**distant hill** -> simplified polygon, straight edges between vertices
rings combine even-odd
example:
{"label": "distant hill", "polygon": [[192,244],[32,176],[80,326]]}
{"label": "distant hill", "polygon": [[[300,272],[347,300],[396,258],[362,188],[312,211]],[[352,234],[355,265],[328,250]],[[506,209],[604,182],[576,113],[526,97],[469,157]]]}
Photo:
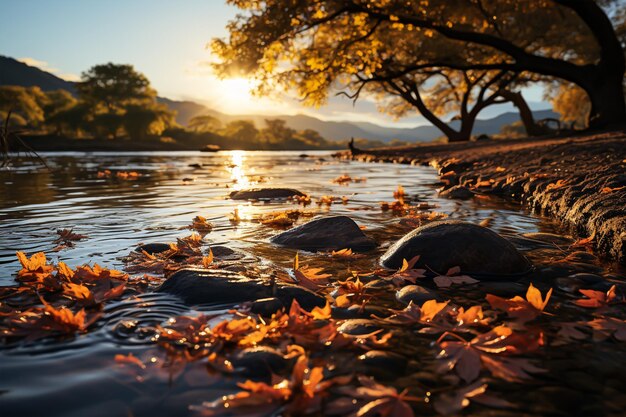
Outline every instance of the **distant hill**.
{"label": "distant hill", "polygon": [[48,72],[42,70],[36,67],[33,67],[9,57],[4,56],[0,56],[0,85],[13,85],[27,87],[38,86],[44,91],[49,91],[63,89],[75,94],[76,90],[74,83],[64,80]]}
{"label": "distant hill", "polygon": [[[346,140],[351,137],[389,142],[394,139],[413,142],[424,141],[430,141],[443,135],[435,126],[427,125],[410,128],[391,128],[367,122],[339,121],[325,121],[315,117],[300,114],[296,115],[278,115],[274,116],[260,115],[228,115],[192,101],[177,101],[162,97],[157,97],[157,101],[166,105],[172,110],[177,111],[176,120],[181,125],[186,126],[191,118],[200,115],[209,114],[219,119],[225,124],[231,121],[240,119],[253,121],[258,128],[264,127],[266,119],[284,119],[287,125],[295,130],[314,129],[327,139],[334,140]],[[45,91],[64,89],[76,94],[75,84],[62,79],[50,73],[28,65],[9,57],[0,56],[0,85],[38,86]],[[508,112],[489,119],[478,119],[475,124],[474,135],[485,134],[491,135],[499,133],[502,127],[520,120],[518,113],[514,112]],[[550,110],[534,111],[535,119],[551,118],[559,118],[558,114]],[[459,122],[452,122],[452,127],[457,128]]]}

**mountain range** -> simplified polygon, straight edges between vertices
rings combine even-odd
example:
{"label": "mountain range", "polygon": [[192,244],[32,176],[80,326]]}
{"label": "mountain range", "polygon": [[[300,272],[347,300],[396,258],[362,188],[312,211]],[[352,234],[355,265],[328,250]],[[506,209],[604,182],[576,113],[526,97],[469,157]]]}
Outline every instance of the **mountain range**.
{"label": "mountain range", "polygon": [[[234,120],[250,120],[258,127],[263,127],[266,119],[280,119],[285,120],[287,126],[297,130],[312,129],[317,131],[324,137],[331,140],[344,140],[350,137],[378,140],[387,142],[395,139],[412,142],[419,141],[430,141],[443,135],[435,126],[426,125],[409,128],[395,128],[383,126],[374,123],[353,121],[328,121],[302,114],[269,116],[253,114],[249,115],[232,115],[223,113],[192,101],[179,101],[157,96],[157,101],[166,105],[172,110],[177,112],[176,121],[185,127],[192,117],[208,114],[217,118],[224,124]],[[0,85],[37,86],[44,91],[64,89],[76,95],[76,89],[74,83],[62,79],[52,74],[9,57],[0,56]],[[507,112],[488,119],[478,119],[475,124],[474,135],[485,134],[491,135],[499,133],[502,127],[520,120],[518,113],[514,112]],[[558,118],[558,114],[551,110],[541,110],[533,112],[536,119],[551,118]],[[457,128],[459,121],[451,122],[452,127]]]}

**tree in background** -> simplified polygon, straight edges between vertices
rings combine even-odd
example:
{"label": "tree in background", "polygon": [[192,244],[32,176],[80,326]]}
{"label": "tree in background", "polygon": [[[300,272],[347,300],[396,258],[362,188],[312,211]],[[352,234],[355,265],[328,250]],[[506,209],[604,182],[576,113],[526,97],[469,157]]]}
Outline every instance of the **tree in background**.
{"label": "tree in background", "polygon": [[133,66],[128,65],[108,63],[94,66],[87,71],[82,73],[82,79],[77,85],[79,95],[82,100],[95,106],[104,106],[108,113],[121,112],[126,105],[141,102],[153,102],[157,94],[150,86],[148,79],[142,74],[134,70]]}
{"label": "tree in background", "polygon": [[622,45],[611,24],[622,25],[624,3],[616,0],[498,0],[429,0],[410,2],[402,0],[353,1],[325,0],[315,2],[271,0],[260,2],[228,0],[244,11],[228,27],[230,34],[229,40],[213,40],[213,50],[224,60],[214,68],[225,77],[234,73],[254,74],[260,81],[260,94],[279,85],[289,90],[294,90],[309,104],[324,104],[330,90],[341,90],[352,96],[369,84],[382,84],[390,78],[393,82],[424,70],[451,71],[504,71],[527,78],[542,77],[574,83],[585,91],[591,103],[589,122],[593,127],[605,127],[622,123],[626,118],[626,107],[621,87],[625,68]]}
{"label": "tree in background", "polygon": [[122,117],[122,125],[130,137],[141,140],[145,139],[150,135],[160,135],[165,129],[174,125],[174,114],[164,105],[156,104],[151,106],[131,104],[125,107],[125,112]]}
{"label": "tree in background", "polygon": [[95,66],[82,74],[82,80],[77,87],[82,102],[90,106],[93,117],[90,121],[93,128],[91,133],[116,138],[122,129],[132,138],[143,140],[150,135],[159,134],[168,127],[174,126],[174,113],[168,110],[166,106],[160,105],[156,102],[156,93],[150,86],[148,79],[142,74],[138,72],[130,65],[108,63]]}
{"label": "tree in background", "polygon": [[220,120],[213,116],[209,115],[199,115],[190,119],[190,120],[186,126],[196,132],[216,132],[221,128],[221,124]]}
{"label": "tree in background", "polygon": [[46,95],[37,87],[4,86],[0,86],[0,115],[4,121],[8,112],[12,111],[11,121],[18,126],[28,126],[35,127],[41,124],[44,120],[45,113],[40,104],[46,101]]}
{"label": "tree in background", "polygon": [[229,122],[220,132],[223,136],[231,138],[236,141],[252,143],[258,143],[259,130],[255,126],[253,122],[245,120],[234,120],[236,121]]}
{"label": "tree in background", "polygon": [[591,104],[585,92],[579,87],[570,83],[553,83],[546,90],[545,98],[549,99],[553,107],[554,111],[560,114],[562,120],[567,123],[571,124],[572,127],[582,129],[588,127],[588,121],[591,108]]}

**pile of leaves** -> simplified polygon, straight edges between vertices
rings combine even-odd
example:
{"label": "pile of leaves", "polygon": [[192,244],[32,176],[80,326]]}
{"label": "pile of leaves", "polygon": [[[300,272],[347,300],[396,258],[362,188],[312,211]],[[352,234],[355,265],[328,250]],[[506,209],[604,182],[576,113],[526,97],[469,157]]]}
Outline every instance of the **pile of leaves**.
{"label": "pile of leaves", "polygon": [[97,264],[77,266],[74,270],[61,261],[57,265],[49,264],[43,252],[33,254],[30,258],[22,252],[16,252],[22,268],[15,277],[19,284],[11,287],[2,287],[0,309],[0,338],[5,344],[20,339],[31,341],[47,337],[72,335],[77,332],[84,332],[100,317],[103,303],[121,297],[127,288],[128,275],[120,271],[104,268]]}

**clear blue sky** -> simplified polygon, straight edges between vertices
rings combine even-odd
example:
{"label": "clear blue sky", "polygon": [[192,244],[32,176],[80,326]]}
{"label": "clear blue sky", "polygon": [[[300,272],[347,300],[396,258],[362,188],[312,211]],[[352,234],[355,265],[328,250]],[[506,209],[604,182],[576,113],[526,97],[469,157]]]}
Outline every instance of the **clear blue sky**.
{"label": "clear blue sky", "polygon": [[[225,24],[237,13],[236,9],[218,0],[0,0],[0,54],[28,61],[65,78],[77,77],[83,71],[96,64],[108,62],[132,64],[147,76],[160,95],[175,99],[189,99],[198,101],[229,113],[267,112],[271,113],[304,112],[326,118],[354,120],[359,119],[391,124],[390,118],[377,114],[373,103],[363,102],[353,108],[351,103],[333,100],[329,106],[318,110],[302,108],[293,102],[280,103],[251,99],[246,92],[245,82],[221,82],[211,75],[205,63],[212,58],[205,45],[213,38],[226,36]],[[539,90],[532,90],[527,94],[529,101],[539,101],[541,97]],[[402,120],[403,124],[423,124],[422,118],[413,117]],[[497,113],[510,108],[491,109]],[[482,117],[493,116],[491,112]]]}

